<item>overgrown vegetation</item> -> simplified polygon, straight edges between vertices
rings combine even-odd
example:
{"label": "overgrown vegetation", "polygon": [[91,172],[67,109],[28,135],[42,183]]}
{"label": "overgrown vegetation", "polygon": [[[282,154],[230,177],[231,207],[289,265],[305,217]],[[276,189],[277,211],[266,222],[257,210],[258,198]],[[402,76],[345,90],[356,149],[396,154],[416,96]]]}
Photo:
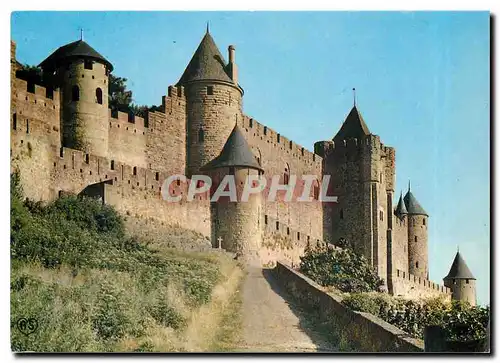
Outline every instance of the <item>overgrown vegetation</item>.
{"label": "overgrown vegetation", "polygon": [[331,246],[327,246],[313,249],[309,248],[305,251],[305,255],[301,258],[300,271],[323,286],[334,286],[342,292],[362,292],[377,291],[383,284],[383,280],[381,280],[365,258],[350,249],[335,249]]}
{"label": "overgrown vegetation", "polygon": [[332,288],[342,294],[342,302],[352,310],[370,313],[396,326],[415,337],[422,339],[424,328],[431,325],[437,325],[443,327],[449,340],[458,341],[466,341],[483,339],[486,335],[486,328],[488,323],[490,311],[489,307],[471,307],[469,303],[454,301],[446,301],[438,298],[418,301],[393,297],[386,293],[378,292],[383,283],[368,263],[364,257],[357,254],[349,248],[347,243],[343,240],[343,249],[335,249],[330,246],[325,248],[307,249],[305,255],[301,258],[300,271],[323,286]]}
{"label": "overgrown vegetation", "polygon": [[486,337],[486,329],[489,318],[490,307],[471,307],[469,303],[458,301],[445,301],[439,298],[418,301],[393,298],[386,294],[378,294],[359,293],[349,295],[342,300],[345,305],[354,310],[368,312],[405,331],[415,337],[422,339],[425,326],[437,325],[443,327],[448,340],[457,341],[466,341],[482,339]]}
{"label": "overgrown vegetation", "polygon": [[[80,352],[91,351],[185,351],[202,349],[200,343],[209,344],[209,334],[216,334],[219,316],[211,316],[214,300],[219,306],[236,289],[237,278],[228,278],[238,270],[234,261],[228,256],[215,253],[187,253],[165,248],[163,244],[143,244],[125,234],[122,218],[114,209],[95,200],[68,196],[46,205],[23,200],[17,173],[11,175],[11,344],[14,351]],[[33,334],[26,336],[16,328],[16,321],[22,317],[36,319],[39,327]],[[198,329],[197,322],[202,319],[210,331]],[[203,318],[198,312],[203,309]]]}

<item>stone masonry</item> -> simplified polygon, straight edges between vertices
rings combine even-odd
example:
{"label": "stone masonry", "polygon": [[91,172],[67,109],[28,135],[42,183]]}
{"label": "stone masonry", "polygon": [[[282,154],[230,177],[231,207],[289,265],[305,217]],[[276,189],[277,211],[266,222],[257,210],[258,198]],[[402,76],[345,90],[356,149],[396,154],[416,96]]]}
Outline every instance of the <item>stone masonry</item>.
{"label": "stone masonry", "polygon": [[[11,171],[18,170],[26,197],[49,202],[63,193],[83,194],[85,190],[103,191],[103,199],[124,214],[149,221],[151,226],[176,225],[194,230],[210,238],[214,247],[222,237],[224,247],[252,257],[262,264],[270,264],[279,259],[298,264],[306,246],[326,243],[335,244],[344,237],[356,251],[365,255],[395,295],[409,295],[408,290],[449,295],[451,290],[428,281],[428,216],[410,191],[394,207],[395,187],[395,149],[383,144],[379,137],[370,132],[356,105],[352,109],[332,140],[318,141],[310,151],[243,112],[243,89],[239,83],[234,46],[228,46],[229,62],[225,61],[208,30],[180,79],[162,98],[160,111],[149,112],[145,119],[120,112],[112,113],[108,106],[108,85],[112,64],[82,40],[60,47],[40,64],[44,74],[52,75],[54,88],[48,89],[17,78],[16,45],[11,41]],[[192,175],[204,174],[218,175],[219,181],[227,174],[235,173],[239,184],[247,174],[262,175],[269,181],[277,174],[281,184],[287,184],[290,176],[315,175],[308,202],[285,201],[285,193],[279,192],[276,201],[268,202],[265,193],[246,204],[229,202],[225,205],[210,202],[211,190],[196,196],[195,200],[170,203],[163,199],[162,191],[174,196],[186,196]],[[245,158],[245,163],[213,165],[227,156],[223,149],[233,131],[246,140],[234,150]],[[321,203],[318,191],[325,175],[331,175],[327,194],[339,197],[337,203]],[[189,179],[164,185],[167,177],[179,174],[185,175]],[[469,292],[455,295],[473,299]],[[204,169],[208,164],[215,168],[208,172]]]}

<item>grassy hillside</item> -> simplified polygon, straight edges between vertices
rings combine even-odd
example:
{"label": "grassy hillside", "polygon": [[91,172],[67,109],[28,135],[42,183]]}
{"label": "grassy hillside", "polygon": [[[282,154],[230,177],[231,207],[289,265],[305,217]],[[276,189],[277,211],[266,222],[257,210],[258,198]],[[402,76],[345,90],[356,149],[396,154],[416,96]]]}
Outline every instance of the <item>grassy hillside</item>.
{"label": "grassy hillside", "polygon": [[[230,256],[216,252],[188,253],[165,248],[166,243],[139,241],[126,235],[122,219],[110,206],[104,206],[96,200],[63,197],[48,205],[23,201],[15,173],[11,179],[11,345],[14,351],[82,352],[97,351],[206,351],[212,348],[221,331],[221,322],[226,318],[224,313],[236,300],[236,290],[243,273]],[[35,318],[39,326],[33,334],[25,335],[15,325],[20,318]],[[235,334],[226,334],[229,340]]]}

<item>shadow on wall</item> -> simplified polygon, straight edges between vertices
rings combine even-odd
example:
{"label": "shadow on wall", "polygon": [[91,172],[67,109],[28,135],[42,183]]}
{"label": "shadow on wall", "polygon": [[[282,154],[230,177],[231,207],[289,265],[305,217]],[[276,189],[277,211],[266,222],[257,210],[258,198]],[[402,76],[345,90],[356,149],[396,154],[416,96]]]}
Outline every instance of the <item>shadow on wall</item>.
{"label": "shadow on wall", "polygon": [[284,299],[289,307],[293,314],[299,318],[299,327],[305,334],[309,336],[312,342],[318,347],[316,352],[331,352],[332,350],[337,351],[338,342],[334,340],[333,336],[329,332],[324,322],[321,322],[320,316],[314,311],[303,308],[298,305],[288,293],[283,290],[273,276],[271,269],[263,269],[263,275],[269,285],[273,291]]}

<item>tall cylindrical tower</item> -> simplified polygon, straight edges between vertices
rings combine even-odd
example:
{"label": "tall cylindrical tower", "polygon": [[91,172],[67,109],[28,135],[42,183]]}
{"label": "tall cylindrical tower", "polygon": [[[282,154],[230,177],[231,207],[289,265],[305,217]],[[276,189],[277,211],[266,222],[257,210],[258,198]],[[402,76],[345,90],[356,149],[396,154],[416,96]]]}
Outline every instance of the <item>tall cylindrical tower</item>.
{"label": "tall cylindrical tower", "polygon": [[444,285],[452,290],[452,299],[455,300],[469,302],[472,306],[476,306],[476,280],[459,252],[457,250],[457,253],[447,276],[443,279]]}
{"label": "tall cylindrical tower", "polygon": [[407,217],[408,227],[408,265],[409,273],[425,279],[429,279],[428,254],[428,215],[418,202],[409,189],[404,198],[404,202],[408,213]]}
{"label": "tall cylindrical tower", "polygon": [[[218,157],[201,168],[211,175],[213,183],[210,197],[214,200],[211,205],[212,239],[212,247],[218,247],[220,242],[222,248],[239,254],[250,263],[259,262],[259,251],[262,243],[263,225],[261,218],[262,210],[262,198],[260,193],[249,194],[247,199],[243,197],[245,186],[253,184],[249,177],[257,179],[263,172],[238,126],[235,126]],[[218,197],[221,190],[235,191],[235,199],[228,196]]]}
{"label": "tall cylindrical tower", "polygon": [[61,97],[61,113],[62,145],[100,156],[107,157],[109,124],[108,117],[108,76],[114,67],[109,62],[82,39],[59,48],[40,64],[44,72],[53,76],[56,83],[60,89]]}
{"label": "tall cylindrical tower", "polygon": [[187,177],[198,173],[201,167],[216,157],[221,151],[235,124],[242,119],[242,100],[243,90],[237,83],[237,68],[235,62],[235,51],[234,46],[229,47],[230,61],[227,65],[208,30],[178,83],[184,87],[186,95],[187,133]]}

